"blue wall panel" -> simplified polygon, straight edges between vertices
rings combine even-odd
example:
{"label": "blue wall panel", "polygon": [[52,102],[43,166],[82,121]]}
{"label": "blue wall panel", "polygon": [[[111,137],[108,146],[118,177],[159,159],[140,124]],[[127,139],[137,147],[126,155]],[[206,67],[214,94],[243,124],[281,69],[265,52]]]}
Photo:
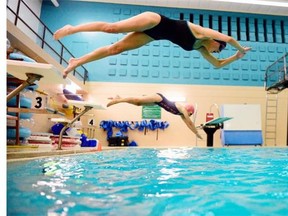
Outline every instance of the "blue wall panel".
{"label": "blue wall panel", "polygon": [[[83,23],[97,21],[102,21],[113,22],[125,19],[145,11],[152,11],[161,13],[171,18],[179,19],[182,12],[185,20],[189,20],[192,13],[195,24],[200,24],[202,18],[204,27],[209,27],[209,22],[217,31],[219,17],[222,18],[221,26],[222,32],[227,34],[230,24],[232,36],[236,38],[239,34],[241,38],[240,43],[244,46],[251,46],[252,50],[242,59],[224,67],[224,68],[217,69],[203,59],[199,52],[195,51],[190,52],[183,50],[176,45],[168,41],[154,41],[138,49],[126,52],[83,65],[89,70],[89,81],[112,82],[155,83],[193,84],[206,85],[224,85],[247,86],[263,86],[266,68],[285,53],[288,51],[287,43],[282,43],[281,28],[281,20],[287,27],[288,23],[286,17],[282,17],[250,14],[222,12],[174,8],[148,7],[142,6],[68,1],[60,1],[60,7],[56,8],[47,3],[43,2],[41,18],[46,25],[53,31],[67,24],[76,25]],[[73,50],[73,55],[77,57],[84,54],[83,52],[90,52],[100,47],[109,45],[123,38],[126,34],[109,34],[100,32],[86,33],[79,33],[65,37],[61,41],[69,50]],[[214,56],[221,58],[227,58],[235,53],[236,49],[228,45],[223,52]],[[284,38],[288,43],[288,29],[286,26],[284,34]],[[255,19],[258,19],[258,29],[255,28]],[[78,44],[85,44],[84,48],[80,49]],[[241,21],[237,28],[237,17]],[[256,41],[256,31],[259,35],[258,41]],[[249,17],[248,28],[246,21],[246,17]],[[272,29],[273,21],[275,24],[275,30]],[[228,23],[228,17],[231,17],[231,23]],[[264,19],[266,23],[266,29],[264,29]],[[247,27],[250,32],[246,32]],[[264,41],[266,36],[267,42]],[[276,37],[272,34],[276,33]]]}

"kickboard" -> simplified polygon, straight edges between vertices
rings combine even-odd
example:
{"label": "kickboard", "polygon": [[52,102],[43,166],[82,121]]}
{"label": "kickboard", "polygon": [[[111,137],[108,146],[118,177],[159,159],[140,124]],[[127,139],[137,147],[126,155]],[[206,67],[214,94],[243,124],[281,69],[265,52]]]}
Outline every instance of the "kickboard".
{"label": "kickboard", "polygon": [[220,117],[216,119],[214,119],[205,123],[205,125],[213,125],[222,123],[233,118],[230,117]]}

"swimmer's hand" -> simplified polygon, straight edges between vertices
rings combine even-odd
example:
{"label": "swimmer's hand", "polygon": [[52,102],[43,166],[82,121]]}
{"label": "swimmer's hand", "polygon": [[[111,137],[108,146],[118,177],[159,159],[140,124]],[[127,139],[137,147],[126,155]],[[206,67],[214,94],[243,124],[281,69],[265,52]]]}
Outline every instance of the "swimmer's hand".
{"label": "swimmer's hand", "polygon": [[243,51],[238,50],[236,54],[237,59],[239,59],[243,57],[244,57],[245,54],[253,48],[250,47],[243,47]]}

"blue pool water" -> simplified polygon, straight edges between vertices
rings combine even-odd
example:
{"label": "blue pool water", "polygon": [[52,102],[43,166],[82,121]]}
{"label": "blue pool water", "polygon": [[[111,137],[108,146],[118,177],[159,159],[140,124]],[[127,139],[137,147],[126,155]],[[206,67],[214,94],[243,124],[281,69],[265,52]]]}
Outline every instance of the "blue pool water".
{"label": "blue pool water", "polygon": [[[121,215],[178,216],[185,215],[226,216],[288,215],[288,148],[258,148],[214,148],[142,149],[135,148],[104,151],[93,154],[44,158],[26,162],[8,163],[7,168],[7,215]],[[45,167],[46,174],[42,172]]]}

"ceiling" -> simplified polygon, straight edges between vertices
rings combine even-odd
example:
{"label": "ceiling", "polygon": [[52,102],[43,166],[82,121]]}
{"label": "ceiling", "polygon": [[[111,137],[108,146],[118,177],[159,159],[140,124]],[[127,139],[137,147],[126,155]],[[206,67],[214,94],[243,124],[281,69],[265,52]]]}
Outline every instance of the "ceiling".
{"label": "ceiling", "polygon": [[137,5],[154,6],[169,7],[178,8],[195,9],[216,10],[221,11],[240,12],[258,14],[264,14],[273,15],[288,16],[288,0],[78,0],[76,1],[97,2],[113,3],[126,4]]}

